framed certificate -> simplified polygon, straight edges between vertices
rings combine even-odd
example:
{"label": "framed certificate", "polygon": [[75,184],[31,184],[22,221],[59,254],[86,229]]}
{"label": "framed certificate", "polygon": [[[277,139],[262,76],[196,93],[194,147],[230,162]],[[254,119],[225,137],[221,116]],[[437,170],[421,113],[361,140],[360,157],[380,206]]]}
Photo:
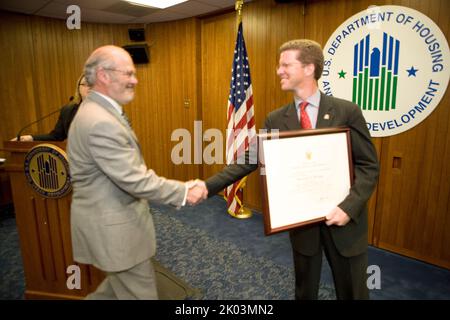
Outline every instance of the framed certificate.
{"label": "framed certificate", "polygon": [[353,179],[353,169],[351,151],[350,128],[331,128],[324,129],[291,131],[262,134],[258,135],[260,148],[259,162],[263,195],[263,207],[265,234],[268,235],[325,220],[325,216],[348,196]]}

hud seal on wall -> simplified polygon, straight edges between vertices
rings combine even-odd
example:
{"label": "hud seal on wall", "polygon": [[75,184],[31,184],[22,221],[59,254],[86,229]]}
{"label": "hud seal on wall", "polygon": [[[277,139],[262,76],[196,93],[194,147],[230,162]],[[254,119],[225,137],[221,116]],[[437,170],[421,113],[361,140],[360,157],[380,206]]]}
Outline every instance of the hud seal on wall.
{"label": "hud seal on wall", "polygon": [[24,170],[26,178],[31,187],[39,194],[47,198],[60,198],[71,192],[71,184],[67,156],[64,150],[52,144],[39,144],[31,149],[25,156],[24,165]]}
{"label": "hud seal on wall", "polygon": [[324,48],[325,64],[320,86],[325,94],[349,100],[359,105],[366,120],[369,131],[373,137],[391,136],[409,130],[427,118],[437,106],[445,93],[449,80],[449,47],[446,39],[439,27],[429,18],[417,11],[404,6],[373,6],[352,16],[339,26],[332,35]]}

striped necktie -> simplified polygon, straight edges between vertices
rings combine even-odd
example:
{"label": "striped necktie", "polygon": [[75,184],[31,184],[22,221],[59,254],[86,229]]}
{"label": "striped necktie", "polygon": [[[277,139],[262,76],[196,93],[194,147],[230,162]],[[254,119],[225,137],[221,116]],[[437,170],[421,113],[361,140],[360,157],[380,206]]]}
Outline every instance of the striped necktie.
{"label": "striped necktie", "polygon": [[128,117],[126,113],[124,112],[126,111],[122,111],[122,116],[125,120],[129,126],[131,128],[132,128],[131,123],[131,122]]}

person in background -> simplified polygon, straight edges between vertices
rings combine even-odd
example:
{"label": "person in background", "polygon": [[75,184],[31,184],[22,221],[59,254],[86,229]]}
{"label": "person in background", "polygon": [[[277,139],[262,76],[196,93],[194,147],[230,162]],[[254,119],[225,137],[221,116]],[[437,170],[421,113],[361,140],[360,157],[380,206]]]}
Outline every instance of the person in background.
{"label": "person in background", "polygon": [[[84,70],[87,82],[92,89],[81,105],[70,127],[67,146],[73,193],[71,207],[71,233],[74,260],[80,263],[93,265],[105,273],[106,279],[86,299],[158,299],[155,275],[151,259],[156,254],[156,240],[153,220],[148,201],[153,201],[178,207],[188,204],[196,204],[207,197],[207,191],[204,182],[196,180],[185,183],[160,177],[145,164],[138,140],[123,110],[123,106],[133,100],[137,83],[136,70],[131,57],[128,52],[117,46],[107,45],[96,49],[86,61]],[[158,141],[153,142],[153,152],[156,152]]]}
{"label": "person in background", "polygon": [[[78,78],[76,85],[75,93],[68,104],[62,107],[59,116],[58,120],[54,128],[50,133],[46,134],[28,135],[24,135],[20,136],[20,141],[62,141],[67,139],[69,128],[72,121],[75,115],[78,110],[79,106],[83,100],[87,95],[89,91],[89,87],[83,74]],[[17,141],[17,136],[11,140],[12,141]]]}
{"label": "person in background", "polygon": [[[337,299],[368,299],[367,276],[368,219],[366,204],[377,182],[379,169],[376,151],[374,147],[362,113],[357,104],[324,94],[318,89],[318,81],[322,74],[324,59],[321,46],[316,42],[305,38],[284,43],[279,50],[279,64],[277,68],[281,89],[293,92],[293,101],[269,113],[265,121],[265,130],[277,129],[283,131],[346,126],[350,128],[352,156],[354,167],[354,182],[345,198],[325,216],[327,221],[293,229],[289,232],[293,255],[295,274],[295,299],[318,299],[318,294],[323,251],[332,269]],[[257,164],[230,164],[221,171],[206,180],[209,197],[226,187],[257,169]]]}

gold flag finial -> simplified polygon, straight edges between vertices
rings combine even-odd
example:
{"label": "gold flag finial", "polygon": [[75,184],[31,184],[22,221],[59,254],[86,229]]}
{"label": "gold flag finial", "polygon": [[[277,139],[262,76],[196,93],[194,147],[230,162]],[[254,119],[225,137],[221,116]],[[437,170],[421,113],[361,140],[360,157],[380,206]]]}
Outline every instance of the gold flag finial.
{"label": "gold flag finial", "polygon": [[242,20],[242,9],[244,1],[245,0],[236,0],[235,5],[235,10],[238,11],[238,25]]}

